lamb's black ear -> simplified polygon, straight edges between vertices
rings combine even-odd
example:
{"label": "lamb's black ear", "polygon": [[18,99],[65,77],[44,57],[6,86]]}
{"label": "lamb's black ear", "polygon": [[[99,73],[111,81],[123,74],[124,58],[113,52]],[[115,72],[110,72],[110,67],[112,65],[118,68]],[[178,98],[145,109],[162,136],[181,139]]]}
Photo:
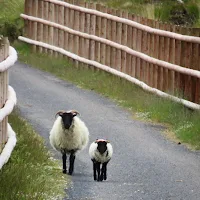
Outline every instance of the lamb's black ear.
{"label": "lamb's black ear", "polygon": [[96,139],[95,143],[98,143],[98,139]]}

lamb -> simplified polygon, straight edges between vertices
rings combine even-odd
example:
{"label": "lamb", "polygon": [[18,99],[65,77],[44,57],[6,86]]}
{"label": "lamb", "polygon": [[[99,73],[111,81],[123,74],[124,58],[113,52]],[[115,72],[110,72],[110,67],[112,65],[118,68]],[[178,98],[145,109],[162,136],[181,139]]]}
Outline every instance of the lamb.
{"label": "lamb", "polygon": [[78,112],[79,111],[71,110],[69,111],[58,111],[56,115],[56,119],[50,132],[50,136],[49,137],[51,146],[62,154],[63,168],[63,173],[66,174],[67,172],[66,166],[67,154],[70,155],[69,160],[69,170],[67,174],[72,175],[74,168],[75,154],[76,156],[77,151],[82,150],[87,146],[89,138],[89,133],[88,129],[83,121],[77,116]]}
{"label": "lamb", "polygon": [[[107,165],[111,158],[113,153],[113,149],[112,146],[108,140],[100,139],[98,139],[92,143],[91,144],[89,148],[89,154],[91,159],[93,163],[93,174],[94,180],[101,181],[106,180],[107,178]],[[97,172],[97,178],[96,175],[96,170]],[[101,170],[101,174],[100,175],[100,170]],[[101,168],[101,164],[102,164],[102,168]]]}

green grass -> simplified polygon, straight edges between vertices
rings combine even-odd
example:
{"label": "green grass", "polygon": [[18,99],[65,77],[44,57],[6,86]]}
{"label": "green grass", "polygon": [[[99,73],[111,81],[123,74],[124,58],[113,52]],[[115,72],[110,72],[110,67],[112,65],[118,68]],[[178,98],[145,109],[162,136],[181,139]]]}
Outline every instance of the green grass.
{"label": "green grass", "polygon": [[0,199],[3,200],[45,200],[56,199],[61,199],[64,194],[64,188],[66,185],[67,177],[62,175],[61,170],[61,163],[59,163],[52,158],[50,154],[45,147],[43,139],[39,136],[25,120],[20,117],[18,111],[15,110],[9,117],[9,122],[16,133],[17,139],[17,143],[7,164],[0,171]]}
{"label": "green grass", "polygon": [[127,81],[114,76],[108,73],[89,69],[83,66],[79,68],[76,67],[65,58],[52,58],[44,54],[32,53],[29,45],[19,42],[14,43],[19,55],[19,60],[45,71],[52,73],[61,79],[69,81],[76,84],[79,87],[95,91],[114,100],[118,104],[133,113],[133,117],[148,121],[165,124],[168,128],[168,132],[173,132],[180,141],[192,145],[196,149],[200,149],[200,112],[190,110],[181,105],[145,92],[143,90]]}
{"label": "green grass", "polygon": [[159,20],[160,21],[178,25],[186,26],[191,27],[200,27],[199,25],[200,1],[198,0],[183,0],[185,4],[181,4],[174,0],[162,0],[158,1],[146,0],[96,0],[85,0],[88,2],[97,2],[105,5],[112,8],[125,10],[131,13],[148,18],[153,19]]}
{"label": "green grass", "polygon": [[23,22],[24,21],[20,18],[20,14],[23,13],[24,7],[24,0],[8,0],[10,1],[2,0],[2,1],[0,0],[0,35],[2,35],[9,38],[9,41],[12,43],[18,36],[22,34]]}
{"label": "green grass", "polygon": [[24,7],[24,1],[26,0],[11,0],[7,1],[5,0],[1,0],[0,3],[0,21],[7,21],[12,22],[19,18],[20,18],[20,14],[23,13]]}

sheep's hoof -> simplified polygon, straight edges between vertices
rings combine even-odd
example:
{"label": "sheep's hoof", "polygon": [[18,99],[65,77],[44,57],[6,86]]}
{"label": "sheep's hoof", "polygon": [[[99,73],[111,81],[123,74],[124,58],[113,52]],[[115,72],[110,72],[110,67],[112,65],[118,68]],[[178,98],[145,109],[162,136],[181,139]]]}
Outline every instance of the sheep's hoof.
{"label": "sheep's hoof", "polygon": [[63,174],[66,174],[67,172],[67,170],[65,169],[63,169]]}
{"label": "sheep's hoof", "polygon": [[68,175],[72,175],[73,172],[70,172],[69,170]]}
{"label": "sheep's hoof", "polygon": [[104,180],[102,178],[98,178],[97,180],[98,182]]}
{"label": "sheep's hoof", "polygon": [[100,181],[103,181],[103,175],[100,176]]}

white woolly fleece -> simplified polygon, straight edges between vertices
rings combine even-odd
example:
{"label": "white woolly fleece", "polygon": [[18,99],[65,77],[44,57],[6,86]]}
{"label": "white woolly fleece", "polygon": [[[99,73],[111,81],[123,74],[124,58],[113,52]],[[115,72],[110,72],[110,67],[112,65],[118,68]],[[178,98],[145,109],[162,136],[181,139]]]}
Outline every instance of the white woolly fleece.
{"label": "white woolly fleece", "polygon": [[113,153],[113,149],[111,144],[109,143],[107,143],[107,150],[102,154],[101,155],[97,149],[98,144],[94,142],[92,143],[91,144],[89,148],[89,154],[91,159],[95,159],[98,162],[103,163],[108,162],[111,158]]}
{"label": "white woolly fleece", "polygon": [[76,116],[73,119],[73,121],[71,127],[68,129],[64,129],[63,126],[62,118],[59,116],[58,116],[53,125],[52,130],[51,128],[49,139],[50,139],[50,143],[55,150],[62,152],[63,150],[67,151],[74,150],[81,150],[85,148],[88,142],[89,138],[89,133],[88,129],[85,124],[81,119]]}

